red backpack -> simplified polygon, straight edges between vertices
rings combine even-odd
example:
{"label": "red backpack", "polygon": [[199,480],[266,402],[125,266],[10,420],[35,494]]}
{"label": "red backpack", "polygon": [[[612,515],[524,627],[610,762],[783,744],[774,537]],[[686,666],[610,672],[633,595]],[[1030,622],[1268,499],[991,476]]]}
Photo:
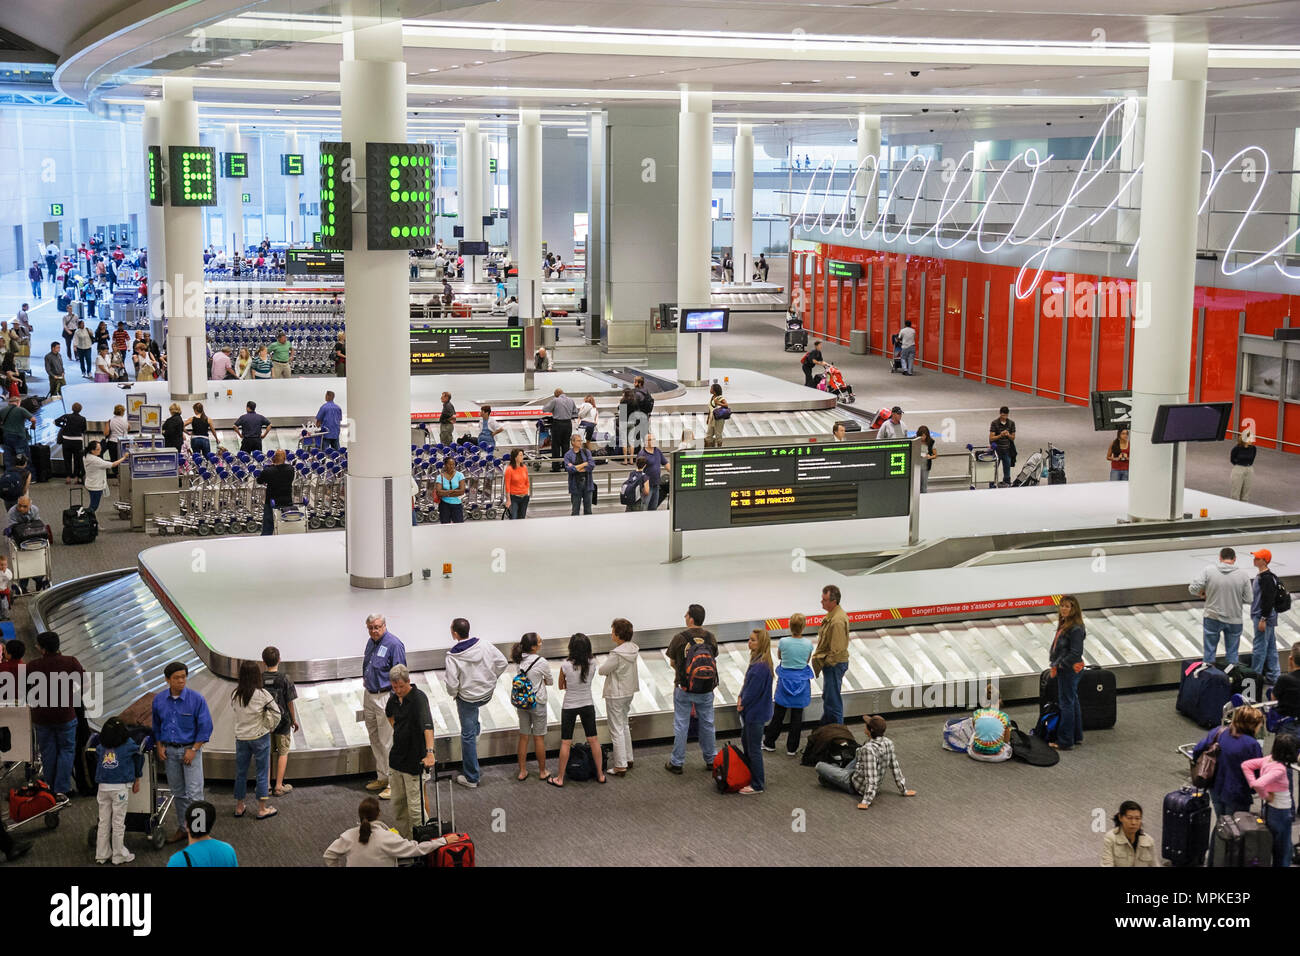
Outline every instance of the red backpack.
{"label": "red backpack", "polygon": [[32,785],[9,790],[9,815],[11,822],[18,823],[51,809],[56,805],[56,799],[45,781],[36,780]]}
{"label": "red backpack", "polygon": [[726,744],[719,750],[714,760],[712,774],[719,793],[735,793],[751,783],[752,778],[750,769],[741,751],[731,744]]}
{"label": "red backpack", "polygon": [[441,867],[462,868],[475,866],[475,849],[473,843],[466,834],[459,834],[459,839],[454,843],[450,843],[436,849],[431,855],[430,865],[434,867]]}

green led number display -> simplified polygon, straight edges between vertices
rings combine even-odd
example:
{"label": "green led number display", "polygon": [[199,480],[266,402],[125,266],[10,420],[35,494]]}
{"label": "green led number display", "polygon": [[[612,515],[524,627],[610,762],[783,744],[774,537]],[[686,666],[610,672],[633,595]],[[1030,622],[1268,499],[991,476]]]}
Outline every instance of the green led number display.
{"label": "green led number display", "polygon": [[243,152],[222,153],[222,175],[226,178],[248,178],[248,154]]}
{"label": "green led number display", "polygon": [[149,205],[156,206],[161,206],[165,203],[162,191],[162,156],[161,147],[156,145],[150,145],[147,151],[147,166],[146,173]]}
{"label": "green led number display", "polygon": [[250,193],[245,192],[241,194],[241,200],[243,204],[251,203],[252,199]]}
{"label": "green led number display", "polygon": [[366,143],[367,247],[372,250],[400,250],[429,247],[433,242],[434,202],[434,147],[430,144]]}
{"label": "green led number display", "polygon": [[316,241],[317,247],[334,250],[351,250],[353,245],[352,200],[352,167],[351,144],[346,142],[320,142],[320,216],[321,228]]}
{"label": "green led number display", "polygon": [[907,472],[907,463],[908,455],[904,452],[892,452],[890,455],[890,476],[904,476]]}
{"label": "green led number display", "polygon": [[56,218],[64,216],[64,203],[51,203],[50,208],[50,216]]}
{"label": "green led number display", "polygon": [[680,488],[687,489],[696,487],[698,483],[698,465],[685,463],[681,465],[680,480]]}
{"label": "green led number display", "polygon": [[217,162],[216,151],[213,147],[190,146],[169,146],[169,174],[171,206],[213,206],[217,204],[215,183]]}
{"label": "green led number display", "polygon": [[303,154],[281,154],[281,174],[287,176],[297,176],[304,174],[304,159]]}

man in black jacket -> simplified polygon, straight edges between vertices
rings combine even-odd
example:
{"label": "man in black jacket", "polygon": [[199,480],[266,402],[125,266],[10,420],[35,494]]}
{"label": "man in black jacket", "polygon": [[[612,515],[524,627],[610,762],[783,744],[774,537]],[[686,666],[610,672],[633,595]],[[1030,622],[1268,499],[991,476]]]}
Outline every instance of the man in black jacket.
{"label": "man in black jacket", "polygon": [[1276,604],[1279,580],[1270,569],[1271,551],[1266,548],[1251,553],[1258,573],[1252,582],[1253,596],[1251,605],[1252,637],[1252,668],[1263,675],[1265,684],[1275,684],[1280,676],[1280,670],[1275,631],[1277,620]]}
{"label": "man in black jacket", "polygon": [[272,464],[264,468],[257,478],[257,483],[266,485],[262,530],[263,537],[274,534],[274,515],[273,508],[284,508],[294,504],[293,485],[295,474],[294,468],[286,463],[286,456],[284,450],[277,450],[274,455]]}

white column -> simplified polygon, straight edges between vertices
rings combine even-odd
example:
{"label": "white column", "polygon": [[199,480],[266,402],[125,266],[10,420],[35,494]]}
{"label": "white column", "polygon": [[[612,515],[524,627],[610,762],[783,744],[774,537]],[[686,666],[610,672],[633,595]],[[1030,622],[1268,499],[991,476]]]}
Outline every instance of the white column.
{"label": "white column", "polygon": [[[1131,98],[1125,101],[1122,117],[1121,130],[1134,126],[1132,135],[1121,144],[1120,159],[1121,175],[1126,179],[1131,172],[1143,163],[1146,128],[1146,99]],[[1132,244],[1138,240],[1141,213],[1139,208],[1117,208],[1115,239],[1119,243]],[[1119,205],[1123,207],[1139,207],[1141,202],[1140,178],[1122,192]]]}
{"label": "white column", "polygon": [[[410,407],[408,261],[407,252],[366,250],[366,218],[363,212],[353,217],[354,249],[345,254],[345,299],[364,307],[348,311],[347,327],[349,352],[346,414],[349,420],[349,467],[347,481],[347,568],[352,586],[373,588],[409,586],[412,576],[410,505],[410,435],[407,411]],[[340,65],[342,136],[350,144],[359,187],[364,190],[367,142],[406,142],[406,79],[400,21],[380,22],[378,17],[344,16],[344,58]]]}
{"label": "white column", "polygon": [[541,273],[543,161],[542,130],[539,110],[520,110],[520,124],[518,128],[516,180],[518,191],[511,204],[517,216],[518,248],[510,251],[518,269],[518,287],[521,325],[525,328],[526,387],[533,388],[532,352],[537,346],[538,320],[542,314],[541,301]]}
{"label": "white column", "polygon": [[857,145],[857,159],[858,179],[856,185],[857,207],[860,219],[868,223],[873,223],[878,215],[879,174],[874,170],[869,171],[863,164],[867,157],[874,157],[878,165],[881,146],[881,119],[879,115],[860,112],[858,116]]}
{"label": "white column", "polygon": [[490,165],[490,146],[488,134],[482,132],[478,135],[480,140],[479,165],[482,185],[479,193],[480,199],[480,217],[491,215],[490,211],[493,205],[492,178],[489,171]]}
{"label": "white column", "polygon": [[469,240],[481,240],[483,235],[481,218],[483,178],[480,169],[482,165],[481,141],[477,121],[468,121],[461,136],[457,174],[460,204],[459,221],[464,227],[464,239]]}
{"label": "white column", "polygon": [[[207,365],[203,283],[203,207],[172,207],[169,194],[165,194],[166,204],[163,208],[163,226],[165,274],[156,275],[151,257],[150,276],[163,281],[160,303],[167,323],[167,360],[170,398],[175,401],[192,401],[204,398],[207,376]],[[191,80],[164,78],[163,99],[160,105],[160,133],[163,144],[163,161],[166,166],[169,146],[199,146],[200,142],[197,104],[193,101]],[[217,179],[218,200],[226,183]]]}
{"label": "white column", "polygon": [[[299,216],[299,199],[301,176],[284,176],[285,223],[286,241],[293,243],[304,242],[305,237]],[[298,134],[295,129],[286,133],[284,153],[294,154],[299,152]]]}
{"label": "white column", "polygon": [[[678,253],[677,288],[679,309],[711,305],[711,240],[712,130],[711,93],[682,88],[679,122],[678,216]],[[710,371],[708,334],[678,334],[677,339],[677,378],[683,382],[708,383]]]}
{"label": "white column", "polygon": [[754,141],[752,127],[748,124],[739,124],[733,150],[733,196],[732,200],[733,222],[732,255],[735,273],[740,284],[748,284],[753,270],[753,229]]}
{"label": "white column", "polygon": [[1129,514],[1135,520],[1165,520],[1183,516],[1184,460],[1174,445],[1154,445],[1149,441],[1158,404],[1186,402],[1189,381],[1195,276],[1196,235],[1206,90],[1207,53],[1205,44],[1157,43],[1151,46],[1140,232],[1149,239],[1139,247],[1138,280],[1142,315],[1135,320]]}
{"label": "white column", "polygon": [[[165,206],[148,204],[148,184],[146,180],[146,198],[145,219],[148,281],[150,314],[155,321],[160,321],[165,314],[165,309],[159,298],[164,288],[163,281],[167,277],[166,264],[164,213]],[[161,185],[167,159],[167,151],[161,136],[161,103],[156,101],[146,102],[142,126],[143,160],[147,178],[149,146],[161,147],[161,158],[157,172],[157,181],[164,205],[168,195]]]}
{"label": "white column", "polygon": [[[244,236],[242,194],[246,189],[246,180],[238,179],[221,179],[218,186],[225,192],[222,197],[223,219],[223,233],[221,245],[231,257],[237,252],[243,255],[246,245]],[[222,152],[231,153],[244,151],[243,141],[238,124],[224,124]]]}

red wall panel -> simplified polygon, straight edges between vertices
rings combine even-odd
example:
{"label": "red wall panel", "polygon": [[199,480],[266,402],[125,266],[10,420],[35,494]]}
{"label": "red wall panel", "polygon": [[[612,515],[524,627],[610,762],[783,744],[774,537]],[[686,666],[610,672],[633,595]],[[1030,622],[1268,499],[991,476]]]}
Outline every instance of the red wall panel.
{"label": "red wall panel", "polygon": [[937,370],[938,366],[940,321],[944,304],[941,296],[942,282],[947,263],[943,260],[932,259],[928,262],[926,276],[926,304],[924,322],[918,334],[918,360],[923,368]]}
{"label": "red wall panel", "polygon": [[956,375],[961,363],[961,326],[963,282],[972,264],[950,260],[945,269],[946,283],[941,358],[944,373]]}
{"label": "red wall panel", "polygon": [[1097,375],[1096,380],[1098,390],[1119,390],[1124,388],[1125,376],[1124,360],[1125,340],[1129,333],[1133,284],[1128,280],[1112,280],[1102,277],[1100,293]]}
{"label": "red wall panel", "polygon": [[1072,291],[1073,295],[1070,303],[1066,347],[1066,377],[1065,400],[1073,404],[1086,406],[1089,402],[1091,373],[1093,328],[1098,321],[1098,313],[1108,308],[1108,303],[1098,303],[1098,277],[1074,274]]}
{"label": "red wall panel", "polygon": [[1011,294],[1008,275],[1012,270],[1002,266],[989,266],[990,291],[989,313],[986,318],[985,333],[988,339],[988,383],[1007,388],[1006,375],[1006,363],[1008,351],[1008,325],[1007,321]]}
{"label": "red wall panel", "polygon": [[1242,423],[1253,419],[1257,443],[1262,448],[1275,448],[1277,433],[1277,400],[1260,398],[1243,394],[1239,401],[1240,418]]}
{"label": "red wall panel", "polygon": [[965,339],[962,355],[964,362],[964,377],[979,381],[983,374],[983,349],[986,319],[984,303],[986,287],[989,277],[990,265],[979,263],[971,263],[967,271],[967,289]]}
{"label": "red wall panel", "polygon": [[1271,337],[1273,330],[1283,326],[1285,318],[1290,311],[1290,296],[1263,292],[1248,292],[1247,299],[1246,333]]}
{"label": "red wall panel", "polygon": [[1286,402],[1284,441],[1287,443],[1283,450],[1294,452],[1300,451],[1300,403],[1292,402]]}
{"label": "red wall panel", "polygon": [[1063,273],[1049,276],[1043,287],[1040,310],[1037,358],[1037,385],[1036,394],[1051,399],[1060,399],[1061,369],[1061,348],[1064,325],[1063,316],[1067,291],[1067,275]]}

